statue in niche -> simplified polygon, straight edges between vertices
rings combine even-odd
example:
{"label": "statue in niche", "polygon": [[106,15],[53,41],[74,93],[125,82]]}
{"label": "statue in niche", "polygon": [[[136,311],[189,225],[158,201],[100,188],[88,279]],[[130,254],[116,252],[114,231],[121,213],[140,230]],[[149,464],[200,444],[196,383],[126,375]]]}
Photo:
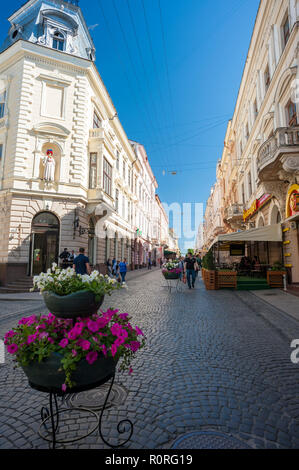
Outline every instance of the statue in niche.
{"label": "statue in niche", "polygon": [[47,150],[47,154],[44,158],[43,165],[44,163],[44,180],[50,182],[54,182],[55,172],[55,161],[53,156],[53,152],[52,148]]}

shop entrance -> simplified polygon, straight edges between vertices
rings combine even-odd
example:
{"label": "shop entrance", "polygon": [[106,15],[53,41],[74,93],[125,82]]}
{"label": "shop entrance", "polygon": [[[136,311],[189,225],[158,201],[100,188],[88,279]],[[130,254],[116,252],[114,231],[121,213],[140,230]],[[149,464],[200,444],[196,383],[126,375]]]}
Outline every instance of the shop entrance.
{"label": "shop entrance", "polygon": [[58,263],[59,237],[59,221],[55,215],[49,212],[42,212],[35,216],[32,223],[32,228],[30,250],[30,275],[37,275],[44,271],[45,272],[51,267],[53,262]]}

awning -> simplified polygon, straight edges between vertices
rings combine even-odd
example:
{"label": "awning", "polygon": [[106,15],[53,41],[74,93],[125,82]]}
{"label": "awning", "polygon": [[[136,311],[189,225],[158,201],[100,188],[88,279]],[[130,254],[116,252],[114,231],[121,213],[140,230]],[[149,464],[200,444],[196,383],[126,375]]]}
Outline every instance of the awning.
{"label": "awning", "polygon": [[281,224],[274,224],[276,225],[271,225],[239,232],[231,233],[232,234],[219,235],[216,242],[223,242],[246,241],[255,241],[282,242],[282,231]]}

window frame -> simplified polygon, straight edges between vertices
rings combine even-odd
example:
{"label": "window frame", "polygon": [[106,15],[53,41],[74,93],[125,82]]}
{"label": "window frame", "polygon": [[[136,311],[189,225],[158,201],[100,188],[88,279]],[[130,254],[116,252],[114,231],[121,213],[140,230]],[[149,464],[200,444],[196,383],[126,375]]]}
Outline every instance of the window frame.
{"label": "window frame", "polygon": [[[96,152],[91,152],[89,155],[89,189],[95,189],[97,186],[97,178],[98,160],[98,156]],[[93,159],[95,156],[95,161],[93,161]]]}
{"label": "window frame", "polygon": [[[57,30],[56,30],[53,35],[52,38],[52,49],[60,51],[65,51],[65,46],[66,40],[65,36],[61,31]],[[55,47],[54,46],[54,41],[55,41],[58,47]],[[59,47],[62,43],[62,48]]]}
{"label": "window frame", "polygon": [[103,189],[105,193],[111,197],[112,191],[112,166],[109,162],[104,156],[103,158]]}
{"label": "window frame", "polygon": [[[283,48],[285,48],[289,39],[291,33],[290,28],[290,23],[289,19],[288,10],[286,14],[286,15],[282,24],[282,30],[283,44]],[[287,26],[287,33],[286,30],[286,24]]]}
{"label": "window frame", "polygon": [[4,118],[4,117],[6,113],[6,102],[7,92],[5,88],[0,94],[0,119]]}
{"label": "window frame", "polygon": [[102,124],[102,121],[100,117],[99,116],[99,115],[95,109],[94,108],[93,119],[93,129],[96,129],[101,128]]}

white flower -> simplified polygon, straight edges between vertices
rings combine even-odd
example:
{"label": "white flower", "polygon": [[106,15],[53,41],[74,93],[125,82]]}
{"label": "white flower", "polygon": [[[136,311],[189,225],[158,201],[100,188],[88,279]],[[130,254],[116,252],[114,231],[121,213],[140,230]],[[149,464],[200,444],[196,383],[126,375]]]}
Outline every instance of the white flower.
{"label": "white flower", "polygon": [[55,269],[56,271],[57,265],[56,263],[52,263],[52,270],[54,273]]}

